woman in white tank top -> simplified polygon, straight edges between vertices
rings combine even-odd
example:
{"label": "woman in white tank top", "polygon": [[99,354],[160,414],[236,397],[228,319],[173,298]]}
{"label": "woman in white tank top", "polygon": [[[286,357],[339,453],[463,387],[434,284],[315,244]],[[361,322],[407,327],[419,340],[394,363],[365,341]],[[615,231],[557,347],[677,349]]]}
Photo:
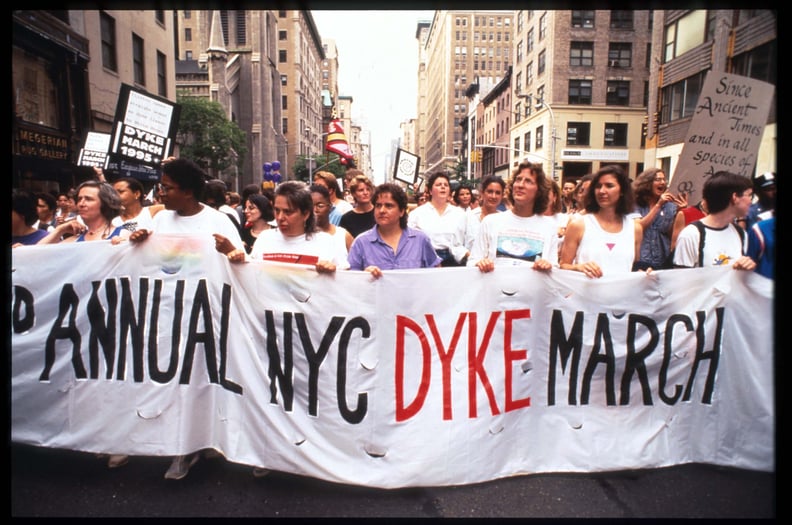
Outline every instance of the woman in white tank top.
{"label": "woman in white tank top", "polygon": [[642,237],[642,227],[630,215],[634,206],[634,199],[631,182],[621,167],[612,164],[602,168],[596,173],[588,189],[586,204],[587,213],[573,217],[567,227],[560,255],[560,268],[579,271],[591,278],[630,272],[639,253]]}

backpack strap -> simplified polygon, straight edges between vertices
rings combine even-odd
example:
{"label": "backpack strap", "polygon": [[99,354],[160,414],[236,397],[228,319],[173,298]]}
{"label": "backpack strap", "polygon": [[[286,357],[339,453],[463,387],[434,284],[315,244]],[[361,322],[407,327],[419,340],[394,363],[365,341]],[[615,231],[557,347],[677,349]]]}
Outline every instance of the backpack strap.
{"label": "backpack strap", "polygon": [[700,220],[697,220],[691,223],[699,230],[699,244],[698,255],[699,253],[698,262],[698,266],[703,268],[703,253],[704,249],[705,237],[706,228]]}
{"label": "backpack strap", "polygon": [[[704,249],[706,228],[700,220],[690,223],[696,226],[699,231],[699,259],[698,263],[699,267],[703,267],[703,253]],[[741,246],[741,255],[746,255],[745,242],[745,237],[746,233],[744,229],[737,225],[733,225],[737,231],[740,238]]]}

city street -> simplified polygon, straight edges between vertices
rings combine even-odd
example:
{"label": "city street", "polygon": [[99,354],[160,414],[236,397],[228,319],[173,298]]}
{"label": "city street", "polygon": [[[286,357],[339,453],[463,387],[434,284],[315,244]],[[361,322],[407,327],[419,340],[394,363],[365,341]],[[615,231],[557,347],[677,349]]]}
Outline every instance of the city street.
{"label": "city street", "polygon": [[47,517],[388,517],[429,518],[433,517],[524,518],[776,518],[776,474],[701,465],[684,465],[659,469],[587,474],[547,474],[512,477],[469,486],[412,488],[385,490],[334,484],[275,471],[264,478],[255,478],[250,467],[229,463],[220,458],[201,459],[181,482],[162,479],[170,458],[133,457],[126,466],[112,470],[92,454],[11,444],[11,518]]}

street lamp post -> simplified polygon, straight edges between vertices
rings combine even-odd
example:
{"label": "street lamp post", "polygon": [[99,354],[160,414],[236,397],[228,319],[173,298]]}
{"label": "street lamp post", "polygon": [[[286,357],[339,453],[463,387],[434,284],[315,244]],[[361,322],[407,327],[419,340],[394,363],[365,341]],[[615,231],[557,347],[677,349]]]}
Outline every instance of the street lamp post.
{"label": "street lamp post", "polygon": [[[322,167],[326,166],[331,163],[329,162],[320,167],[315,169],[313,169],[315,158],[312,152],[309,158],[310,159],[309,170],[309,183],[313,184],[313,173],[318,170]],[[316,135],[315,138],[310,142],[314,142],[317,138],[321,138],[326,136],[330,133],[327,132]],[[306,126],[306,130],[309,134],[312,133],[312,128]]]}
{"label": "street lamp post", "polygon": [[[553,180],[558,180],[556,173],[556,139],[557,141],[556,127],[554,113],[552,107],[542,99],[537,99],[534,105],[535,109],[540,110],[543,106],[548,110],[550,117],[552,130],[551,137],[551,173]],[[518,94],[518,98],[524,98],[532,102],[534,99],[533,95],[523,94]]]}

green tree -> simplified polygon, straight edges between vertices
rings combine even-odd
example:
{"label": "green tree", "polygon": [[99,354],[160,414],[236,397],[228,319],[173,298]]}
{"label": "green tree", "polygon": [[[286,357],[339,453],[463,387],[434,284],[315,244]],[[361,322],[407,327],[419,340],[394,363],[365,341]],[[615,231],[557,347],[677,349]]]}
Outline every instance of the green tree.
{"label": "green tree", "polygon": [[[343,178],[347,167],[340,163],[341,157],[335,153],[329,153],[313,157],[315,161],[314,171],[325,171],[333,173],[338,178]],[[308,182],[310,178],[308,166],[308,161],[310,157],[302,155],[298,155],[292,168],[294,179]]]}
{"label": "green tree", "polygon": [[177,97],[177,103],[181,104],[181,109],[177,134],[177,141],[180,147],[180,155],[191,159],[214,176],[226,169],[235,165],[241,172],[247,150],[245,132],[240,129],[236,123],[228,120],[222,107],[219,103],[204,98],[188,96],[180,93]]}

